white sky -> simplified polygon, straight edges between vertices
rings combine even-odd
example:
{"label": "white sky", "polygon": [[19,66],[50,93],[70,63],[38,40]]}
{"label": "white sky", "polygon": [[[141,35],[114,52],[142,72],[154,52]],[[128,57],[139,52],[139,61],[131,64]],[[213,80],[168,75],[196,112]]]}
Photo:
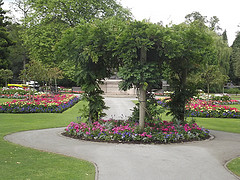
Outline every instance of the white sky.
{"label": "white sky", "polygon": [[[126,7],[130,8],[132,13],[137,20],[150,19],[151,22],[158,22],[162,21],[165,25],[171,23],[176,24],[180,23],[184,21],[186,15],[196,11],[200,12],[203,16],[207,16],[209,20],[213,16],[217,16],[220,21],[220,26],[223,30],[227,30],[229,45],[231,45],[235,38],[237,31],[240,31],[240,27],[237,26],[240,25],[240,12],[239,14],[240,0],[230,0],[226,1],[214,0],[116,0]],[[10,9],[9,2],[13,2],[15,0],[3,0],[4,4],[3,9]]]}

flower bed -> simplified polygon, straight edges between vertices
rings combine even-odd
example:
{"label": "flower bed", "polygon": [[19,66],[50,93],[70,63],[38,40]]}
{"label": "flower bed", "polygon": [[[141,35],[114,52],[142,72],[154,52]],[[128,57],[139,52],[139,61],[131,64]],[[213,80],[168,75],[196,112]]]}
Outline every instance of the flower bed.
{"label": "flower bed", "polygon": [[[239,104],[239,101],[235,100],[229,100],[223,101],[224,100],[215,101],[217,100],[212,100],[206,101],[208,100],[191,99],[191,100],[186,106],[186,112],[188,117],[205,117],[224,118],[240,118],[240,112],[237,108],[233,108],[225,105]],[[169,99],[161,100],[157,103],[163,107],[168,108],[167,103],[168,100],[169,102]]]}
{"label": "flower bed", "polygon": [[64,135],[73,137],[85,140],[100,141],[114,142],[137,143],[169,143],[189,141],[206,139],[209,138],[209,131],[203,128],[201,128],[195,123],[191,123],[183,125],[177,125],[172,122],[163,121],[163,122],[157,121],[153,124],[146,123],[143,133],[139,131],[138,124],[128,121],[100,120],[89,125],[85,123],[77,123],[71,122],[67,127],[65,131]]}
{"label": "flower bed", "polygon": [[8,88],[4,88],[0,90],[0,98],[4,98],[19,99],[24,99],[28,97],[29,90],[14,89]]}
{"label": "flower bed", "polygon": [[56,95],[44,94],[40,94],[42,95],[38,95],[34,96],[33,100],[25,99],[17,100],[13,100],[13,101],[0,104],[0,113],[60,113],[71,107],[80,100],[79,99],[79,98],[75,96],[70,94]]}
{"label": "flower bed", "polygon": [[192,100],[191,102],[186,105],[186,109],[188,116],[195,117],[206,117],[225,118],[240,118],[240,111],[236,108],[232,108],[228,106],[222,105],[220,104],[232,104],[237,103],[233,100],[224,102],[220,101],[214,101],[196,100]]}

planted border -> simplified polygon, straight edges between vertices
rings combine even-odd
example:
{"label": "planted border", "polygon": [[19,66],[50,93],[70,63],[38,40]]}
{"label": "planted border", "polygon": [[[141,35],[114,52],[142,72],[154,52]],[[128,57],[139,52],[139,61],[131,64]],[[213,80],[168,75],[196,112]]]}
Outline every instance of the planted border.
{"label": "planted border", "polygon": [[145,127],[143,132],[140,132],[138,128],[138,123],[128,121],[104,120],[100,120],[92,124],[82,123],[77,123],[71,122],[67,127],[65,131],[64,135],[85,140],[98,141],[108,142],[127,143],[152,143],[161,144],[183,142],[188,141],[201,140],[209,138],[209,130],[200,127],[195,123],[190,123],[183,125],[177,125],[172,122],[162,121],[164,122],[158,121],[152,124],[146,123]]}
{"label": "planted border", "polygon": [[44,94],[40,95],[34,96],[32,100],[28,99],[14,100],[9,102],[3,103],[0,106],[0,113],[60,113],[66,110],[71,107],[75,104],[80,100],[78,97],[71,94],[55,95],[47,94]]}

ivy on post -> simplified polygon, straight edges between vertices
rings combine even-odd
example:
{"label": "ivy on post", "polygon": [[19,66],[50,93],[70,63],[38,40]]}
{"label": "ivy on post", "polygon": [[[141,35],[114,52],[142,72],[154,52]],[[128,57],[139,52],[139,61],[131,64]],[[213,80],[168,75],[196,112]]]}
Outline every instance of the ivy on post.
{"label": "ivy on post", "polygon": [[164,30],[163,26],[144,21],[135,21],[126,25],[124,30],[118,40],[117,47],[116,47],[118,54],[122,61],[121,65],[119,69],[119,75],[123,80],[120,85],[120,90],[126,90],[135,87],[139,90],[139,100],[140,104],[135,107],[136,111],[134,109],[134,120],[139,122],[139,129],[143,131],[146,118],[147,119],[152,119],[151,113],[149,111],[153,99],[151,96],[151,101],[149,101],[147,92],[152,92],[153,87],[161,83],[161,66],[163,61],[161,39],[162,41]]}

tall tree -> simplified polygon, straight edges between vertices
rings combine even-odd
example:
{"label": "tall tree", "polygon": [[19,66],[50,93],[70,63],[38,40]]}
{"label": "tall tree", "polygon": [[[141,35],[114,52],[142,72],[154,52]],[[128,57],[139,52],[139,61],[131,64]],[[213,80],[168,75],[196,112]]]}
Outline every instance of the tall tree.
{"label": "tall tree", "polygon": [[5,87],[7,87],[8,80],[11,79],[12,79],[13,75],[13,72],[11,70],[7,69],[0,69],[0,79],[2,79],[5,83]]}
{"label": "tall tree", "polygon": [[2,10],[3,0],[0,0],[0,68],[6,69],[9,68],[9,64],[10,64],[7,58],[9,54],[9,52],[8,47],[12,45],[13,44],[8,35],[10,34],[7,31],[6,27],[9,22],[6,19],[6,11]]}
{"label": "tall tree", "polygon": [[226,29],[225,29],[222,35],[222,37],[225,43],[226,42],[228,45],[228,40],[227,33]]}
{"label": "tall tree", "polygon": [[114,0],[70,0],[72,1],[66,0],[27,0],[28,5],[32,11],[28,16],[26,20],[28,27],[26,34],[25,41],[26,45],[27,45],[32,59],[44,61],[42,62],[47,63],[59,64],[58,60],[54,57],[54,46],[62,36],[62,32],[70,27],[74,27],[84,20],[89,22],[96,18],[101,19],[108,17],[117,16],[123,19],[127,19],[129,16],[129,11],[123,8]]}
{"label": "tall tree", "polygon": [[26,53],[27,51],[23,43],[22,35],[24,31],[24,29],[22,25],[17,23],[9,24],[7,28],[9,33],[9,37],[14,41],[14,45],[10,47],[9,48],[9,54],[8,59],[10,63],[9,69],[10,68],[13,72],[13,77],[15,80],[19,78],[18,77],[20,73],[20,71],[24,69],[25,65],[29,60],[29,59]]}
{"label": "tall tree", "polygon": [[235,82],[236,83],[238,83],[238,81],[240,78],[240,32],[238,32],[232,46],[231,64],[230,76],[231,80]]}

